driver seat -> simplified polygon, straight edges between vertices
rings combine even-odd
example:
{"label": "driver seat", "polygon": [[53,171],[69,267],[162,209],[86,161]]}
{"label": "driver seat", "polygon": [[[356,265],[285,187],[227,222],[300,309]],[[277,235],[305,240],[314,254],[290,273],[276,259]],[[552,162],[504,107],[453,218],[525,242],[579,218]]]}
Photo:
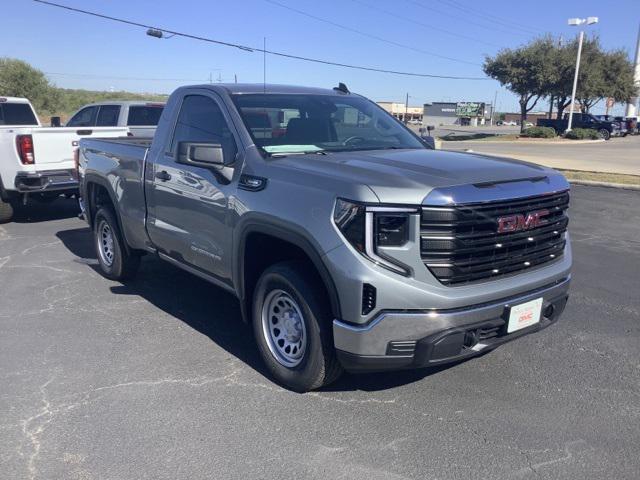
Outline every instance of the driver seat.
{"label": "driver seat", "polygon": [[287,124],[286,139],[287,143],[295,145],[307,145],[332,141],[329,122],[318,118],[291,118]]}

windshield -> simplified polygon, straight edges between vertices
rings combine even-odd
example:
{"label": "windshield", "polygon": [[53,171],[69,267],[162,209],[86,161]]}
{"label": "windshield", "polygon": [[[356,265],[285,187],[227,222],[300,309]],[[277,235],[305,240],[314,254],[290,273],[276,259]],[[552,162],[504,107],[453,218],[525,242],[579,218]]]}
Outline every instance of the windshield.
{"label": "windshield", "polygon": [[425,145],[414,135],[382,109],[373,103],[361,97],[351,96],[304,94],[243,94],[234,96],[234,101],[242,117],[246,127],[251,133],[256,144],[270,155],[300,153],[395,149],[425,149]]}

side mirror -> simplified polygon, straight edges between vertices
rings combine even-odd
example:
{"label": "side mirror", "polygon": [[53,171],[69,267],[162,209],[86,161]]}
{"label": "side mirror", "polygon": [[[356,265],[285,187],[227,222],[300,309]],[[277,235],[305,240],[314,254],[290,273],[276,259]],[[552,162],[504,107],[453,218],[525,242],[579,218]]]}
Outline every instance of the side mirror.
{"label": "side mirror", "polygon": [[61,117],[57,116],[52,116],[50,120],[50,123],[51,127],[60,127],[61,125]]}
{"label": "side mirror", "polygon": [[423,137],[422,139],[425,144],[426,145],[432,149],[436,150],[435,139],[436,138],[429,136],[425,136],[427,137]]}
{"label": "side mirror", "polygon": [[181,163],[194,165],[204,167],[221,167],[225,166],[224,155],[222,144],[212,143],[180,142],[178,146],[178,157],[177,161]]}
{"label": "side mirror", "polygon": [[431,132],[431,131],[435,130],[435,126],[431,125],[427,126],[427,131]]}

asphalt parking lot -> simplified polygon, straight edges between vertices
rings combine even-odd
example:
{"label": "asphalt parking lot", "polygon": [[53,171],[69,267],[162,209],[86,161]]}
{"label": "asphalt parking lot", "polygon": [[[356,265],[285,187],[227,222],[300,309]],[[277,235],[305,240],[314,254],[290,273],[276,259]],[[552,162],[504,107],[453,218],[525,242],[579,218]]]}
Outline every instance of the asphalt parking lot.
{"label": "asphalt parking lot", "polygon": [[579,186],[573,188],[571,226],[575,265],[571,299],[559,324],[467,362],[442,370],[342,377],[338,383],[323,391],[300,395],[281,389],[264,376],[249,330],[240,323],[238,306],[231,296],[154,258],[145,258],[138,279],[125,285],[105,279],[98,274],[88,229],[76,216],[74,202],[65,200],[20,211],[15,222],[0,226],[0,477],[11,479],[197,479],[225,478],[330,479],[638,479],[640,465],[640,192]]}

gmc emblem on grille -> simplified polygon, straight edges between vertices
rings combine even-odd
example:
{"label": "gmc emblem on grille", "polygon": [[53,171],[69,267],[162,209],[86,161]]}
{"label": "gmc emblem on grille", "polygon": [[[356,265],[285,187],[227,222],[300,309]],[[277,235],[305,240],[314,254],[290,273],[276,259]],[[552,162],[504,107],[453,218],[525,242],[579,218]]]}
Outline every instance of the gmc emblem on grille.
{"label": "gmc emblem on grille", "polygon": [[547,224],[548,220],[543,217],[547,216],[550,212],[546,209],[532,212],[525,215],[521,214],[516,214],[497,218],[498,227],[497,232],[500,233],[505,233],[528,230]]}

